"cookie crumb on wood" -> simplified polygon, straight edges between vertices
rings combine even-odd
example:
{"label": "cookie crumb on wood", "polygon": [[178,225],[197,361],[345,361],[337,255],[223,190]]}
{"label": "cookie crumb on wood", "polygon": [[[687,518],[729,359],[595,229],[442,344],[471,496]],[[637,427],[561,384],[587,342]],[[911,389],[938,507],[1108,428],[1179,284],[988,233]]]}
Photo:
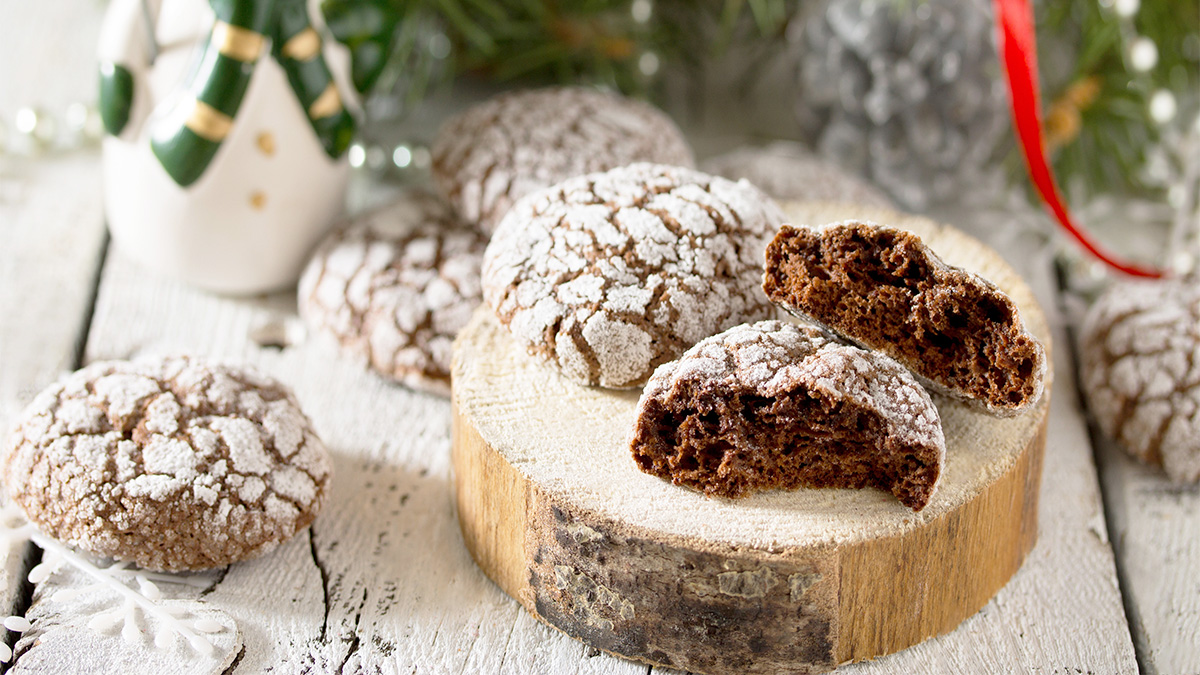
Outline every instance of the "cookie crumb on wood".
{"label": "cookie crumb on wood", "polygon": [[834,487],[849,488],[876,487],[893,493],[903,505],[919,511],[929,502],[935,490],[943,462],[945,443],[938,412],[926,392],[903,367],[885,355],[834,342],[815,327],[765,320],[755,324],[737,326],[701,342],[678,359],[660,367],[648,383],[639,404],[631,448],[636,463],[644,471],[705,492],[709,496],[741,497],[758,490]]}

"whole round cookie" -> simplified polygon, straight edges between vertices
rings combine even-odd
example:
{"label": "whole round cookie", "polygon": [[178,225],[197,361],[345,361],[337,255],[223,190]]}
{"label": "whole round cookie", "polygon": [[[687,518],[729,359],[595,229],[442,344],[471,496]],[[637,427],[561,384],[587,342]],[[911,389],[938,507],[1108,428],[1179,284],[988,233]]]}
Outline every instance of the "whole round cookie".
{"label": "whole round cookie", "polygon": [[566,377],[584,384],[624,389],[641,385],[659,365],[674,358],[700,340],[736,324],[767,318],[775,311],[760,289],[765,247],[785,217],[771,199],[745,181],[735,182],[684,168],[642,163],[574,178],[521,199],[502,221],[484,255],[483,299],[529,352],[556,365]]}
{"label": "whole round cookie", "polygon": [[371,368],[410,387],[449,396],[449,366],[452,340],[481,301],[479,271],[486,242],[483,234],[459,221],[445,204],[429,193],[410,192],[390,205],[356,218],[330,234],[314,253],[301,278],[298,291],[299,312],[309,325],[336,338],[345,352],[366,362]]}
{"label": "whole round cookie", "polygon": [[1096,300],[1085,320],[1081,332],[1081,379],[1092,413],[1102,430],[1132,455],[1145,462],[1162,465],[1169,477],[1178,482],[1200,482],[1200,280],[1194,277],[1152,281],[1128,281],[1116,283]]}
{"label": "whole round cookie", "polygon": [[8,495],[45,534],[91,552],[157,570],[190,570],[222,566],[264,553],[311,524],[326,497],[331,471],[328,453],[290,392],[277,382],[250,369],[210,364],[195,358],[178,356],[145,360],[97,362],[66,377],[39,394],[22,413],[2,456],[2,472]]}
{"label": "whole round cookie", "polygon": [[894,208],[894,204],[882,191],[866,181],[815,155],[796,142],[778,141],[764,147],[742,147],[725,154],[711,158],[702,163],[702,170],[734,180],[745,178],[774,198],[781,200],[835,202]]}
{"label": "whole round cookie", "polygon": [[641,161],[691,167],[695,163],[689,144],[669,117],[649,104],[588,88],[563,87],[505,93],[473,107],[447,121],[439,130],[431,149],[433,179],[438,190],[466,221],[477,223],[486,232],[491,233],[514,202],[522,196],[577,175],[601,171]]}

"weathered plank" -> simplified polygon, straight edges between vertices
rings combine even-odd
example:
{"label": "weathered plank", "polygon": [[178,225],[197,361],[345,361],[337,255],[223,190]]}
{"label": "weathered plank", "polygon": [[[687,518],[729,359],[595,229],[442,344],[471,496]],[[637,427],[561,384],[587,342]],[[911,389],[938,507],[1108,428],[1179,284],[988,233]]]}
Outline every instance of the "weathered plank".
{"label": "weathered plank", "polygon": [[1098,440],[1100,470],[1105,494],[1106,512],[1115,550],[1128,612],[1143,671],[1151,674],[1200,673],[1200,535],[1200,485],[1181,486],[1171,483],[1160,469],[1138,463],[1106,439]]}
{"label": "weathered plank", "polygon": [[[6,438],[17,414],[38,392],[63,372],[73,368],[89,316],[96,275],[105,241],[95,156],[78,155],[51,161],[23,162],[16,171],[0,163],[0,256],[0,366],[0,438]],[[17,611],[30,548],[22,544],[4,545],[0,553],[0,612],[7,614]]]}
{"label": "weathered plank", "polygon": [[[149,277],[113,255],[87,357],[126,356],[153,349],[185,350],[256,363],[292,385],[334,450],[337,475],[332,502],[313,530],[260,560],[232,566],[204,600],[236,617],[247,646],[234,672],[330,670],[339,665],[383,672],[644,673],[644,667],[599,654],[539,624],[482,577],[461,546],[451,506],[446,403],[393,387],[337,359],[326,346],[306,343],[278,351],[257,347],[247,335],[279,319],[292,326],[295,300],[285,295],[252,302],[218,299]],[[1060,350],[1042,497],[1041,540],[1024,567],[994,601],[956,631],[890,657],[846,669],[851,672],[976,672],[982,664],[1035,672],[1132,672],[1136,667],[1117,592],[1087,444]],[[76,155],[31,163],[0,159],[0,388],[0,430],[29,397],[72,363],[88,307],[103,240],[94,156]],[[1107,492],[1122,497],[1109,504],[1148,666],[1162,673],[1195,672],[1197,590],[1184,575],[1197,567],[1196,494],[1169,490],[1151,473],[1103,450]],[[6,4],[0,62],[22,65],[5,71],[0,89],[0,115],[7,123],[19,105],[37,104],[60,113],[68,102],[94,99],[92,50],[103,4],[47,0]],[[5,555],[0,589],[13,587],[21,556]],[[59,654],[47,643],[47,662],[71,670],[77,655]],[[1034,286],[1046,293],[1052,285],[1036,277]]]}
{"label": "weathered plank", "polygon": [[[41,389],[63,371],[73,367],[82,333],[87,323],[97,268],[105,240],[100,204],[98,159],[92,151],[35,160],[3,154],[18,148],[0,148],[0,277],[0,439],[6,438],[14,416]],[[6,4],[3,37],[0,41],[0,63],[9,64],[0,78],[0,119],[9,133],[15,112],[23,106],[35,106],[62,114],[71,102],[86,102],[94,99],[95,77],[92,50],[101,7],[93,4],[82,6],[68,0]],[[28,546],[0,546],[0,613],[13,611],[24,577]]]}
{"label": "weathered plank", "polygon": [[[275,321],[281,329],[265,333],[302,335],[290,294],[247,300],[219,298],[146,274],[113,250],[105,267],[86,353],[88,361],[150,352],[182,351],[254,364],[292,386],[334,455],[335,475],[331,499],[311,530],[262,558],[233,566],[203,599],[236,618],[246,647],[233,672],[339,671],[422,672],[514,672],[641,673],[644,667],[607,656],[590,657],[588,648],[535,622],[480,573],[463,547],[452,505],[449,454],[449,402],[394,386],[337,357],[331,344],[312,339],[281,349],[260,347],[249,337]],[[38,650],[36,627],[22,659]],[[52,578],[37,598],[48,597],[58,581]]]}
{"label": "weathered plank", "polygon": [[[233,566],[204,599],[234,616],[243,631],[245,651],[234,672],[256,672],[270,666],[286,672],[339,668],[406,672],[414,667],[435,672],[644,672],[642,666],[599,654],[537,623],[479,573],[463,548],[454,519],[449,471],[448,403],[393,386],[337,357],[327,343],[309,339],[281,350],[258,347],[249,335],[274,322],[283,327],[276,334],[301,334],[290,295],[238,301],[208,295],[148,275],[112,252],[105,270],[87,351],[87,360],[180,350],[254,363],[292,385],[334,452],[336,474],[332,500],[311,531],[261,559]],[[1121,610],[1110,550],[1095,532],[1103,523],[1086,434],[1075,407],[1070,374],[1060,351],[1047,450],[1040,541],[1021,571],[986,608],[954,632],[895,655],[852,667],[867,672],[963,672],[988,664],[1048,672],[1063,668],[1126,673],[1135,670],[1132,646]],[[1034,284],[1045,293],[1046,278]]]}
{"label": "weathered plank", "polygon": [[[0,148],[0,282],[0,422],[0,427],[42,387],[64,369],[69,369],[89,309],[104,236],[97,154],[94,149],[27,157],[11,154],[21,148]],[[10,126],[19,107],[32,106],[57,113],[59,127],[67,104],[94,100],[96,75],[92,51],[101,7],[94,5],[79,6],[70,0],[49,0],[37,3],[15,3],[5,7],[5,28],[0,44],[0,63],[7,63],[0,86],[0,120]]]}

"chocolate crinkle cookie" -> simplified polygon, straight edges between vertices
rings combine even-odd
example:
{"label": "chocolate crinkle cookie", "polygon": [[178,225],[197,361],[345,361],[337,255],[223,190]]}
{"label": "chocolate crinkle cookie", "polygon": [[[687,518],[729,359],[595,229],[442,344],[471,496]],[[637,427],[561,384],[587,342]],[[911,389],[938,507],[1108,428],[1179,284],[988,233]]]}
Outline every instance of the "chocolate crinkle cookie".
{"label": "chocolate crinkle cookie", "polygon": [[899,361],[934,389],[973,404],[999,416],[1015,416],[1035,404],[1042,396],[1047,365],[1043,346],[1024,327],[1015,304],[990,282],[959,268],[947,265],[913,233],[865,222],[845,221],[816,228],[784,226],[769,246],[763,287],[770,299],[793,314],[814,320],[852,342],[885,353]]}
{"label": "chocolate crinkle cookie", "polygon": [[758,490],[835,487],[840,488],[875,487],[891,493],[904,505],[918,511],[928,504],[936,488],[944,458],[945,444],[939,415],[928,394],[902,366],[886,356],[833,341],[815,327],[771,320],[735,327],[700,342],[675,361],[657,368],[639,401],[631,450],[641,470],[705,492],[708,496],[741,497]]}
{"label": "chocolate crinkle cookie", "polygon": [[148,360],[98,362],[72,374],[42,392],[23,412],[2,456],[2,471],[9,498],[46,534],[91,552],[157,570],[191,570],[222,566],[266,552],[311,523],[325,500],[330,478],[330,457],[294,398],[282,385],[249,369],[209,364],[187,356]]}
{"label": "chocolate crinkle cookie", "polygon": [[388,206],[359,217],[334,230],[318,248],[301,277],[298,292],[299,312],[308,325],[335,338],[345,353],[368,364],[374,370],[409,387],[447,396],[450,390],[449,369],[452,341],[481,301],[479,271],[486,240],[480,232],[460,221],[445,204],[429,193],[411,192]]}
{"label": "chocolate crinkle cookie", "polygon": [[865,180],[850,174],[836,165],[813,154],[795,142],[779,141],[764,147],[744,147],[704,161],[701,168],[706,172],[735,180],[745,178],[775,199],[783,200],[833,202],[877,206],[894,208],[893,202],[880,190]]}
{"label": "chocolate crinkle cookie", "polygon": [[557,365],[566,377],[584,384],[624,389],[641,385],[658,365],[672,359],[700,340],[735,324],[772,317],[775,311],[759,288],[764,248],[784,217],[776,205],[753,186],[677,167],[637,163],[603,173],[577,177],[522,199],[503,220],[484,255],[483,296],[500,320],[531,353]]}
{"label": "chocolate crinkle cookie", "polygon": [[1097,299],[1085,319],[1081,333],[1081,378],[1091,411],[1101,429],[1132,455],[1147,463],[1161,464],[1169,477],[1178,482],[1200,482],[1200,278],[1193,277],[1154,281],[1126,281],[1115,284]]}
{"label": "chocolate crinkle cookie", "polygon": [[526,194],[581,174],[598,172],[641,161],[691,167],[694,162],[692,151],[682,133],[667,115],[646,103],[580,86],[508,92],[471,108],[444,123],[431,146],[434,185],[464,219],[491,233],[514,202]]}

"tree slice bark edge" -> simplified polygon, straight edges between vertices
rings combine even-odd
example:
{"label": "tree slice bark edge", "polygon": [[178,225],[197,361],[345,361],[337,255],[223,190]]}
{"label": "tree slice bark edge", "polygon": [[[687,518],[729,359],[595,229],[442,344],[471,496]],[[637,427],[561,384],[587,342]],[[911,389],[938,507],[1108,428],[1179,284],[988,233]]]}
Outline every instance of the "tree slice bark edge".
{"label": "tree slice bark edge", "polygon": [[532,483],[491,447],[455,404],[453,454],[459,522],[467,548],[483,571],[538,619],[605,652],[649,663],[707,673],[806,673],[827,671],[842,663],[875,658],[951,630],[982,607],[1015,573],[1036,541],[1038,495],[1049,400],[1044,398],[1038,409],[1041,424],[1014,466],[973,500],[908,534],[838,546],[766,551],[700,542],[678,543],[582,509]]}

